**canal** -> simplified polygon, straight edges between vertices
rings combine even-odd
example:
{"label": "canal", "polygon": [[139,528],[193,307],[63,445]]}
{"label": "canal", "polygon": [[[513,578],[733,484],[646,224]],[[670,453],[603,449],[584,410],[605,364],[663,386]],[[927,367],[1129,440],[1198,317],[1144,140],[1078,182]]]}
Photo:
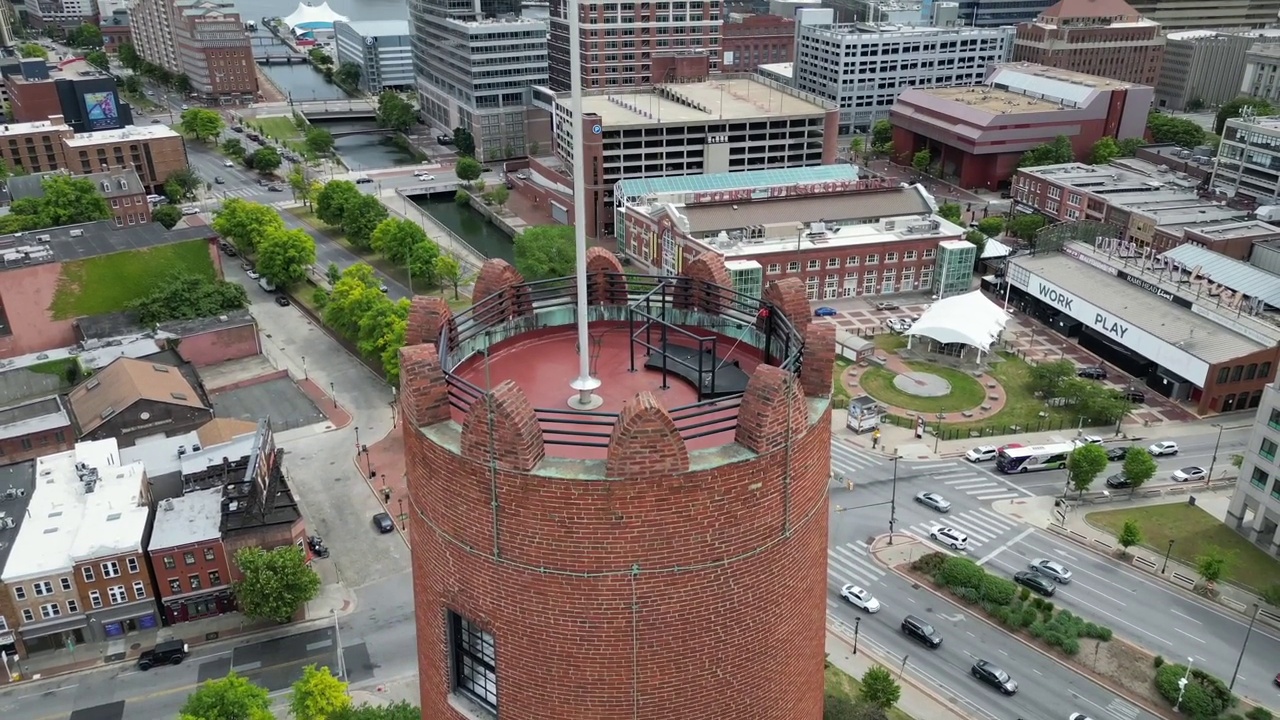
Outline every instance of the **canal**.
{"label": "canal", "polygon": [[468,205],[460,205],[455,202],[451,193],[432,196],[420,196],[410,199],[438,223],[466,242],[475,250],[487,258],[500,258],[514,264],[514,247],[512,237]]}

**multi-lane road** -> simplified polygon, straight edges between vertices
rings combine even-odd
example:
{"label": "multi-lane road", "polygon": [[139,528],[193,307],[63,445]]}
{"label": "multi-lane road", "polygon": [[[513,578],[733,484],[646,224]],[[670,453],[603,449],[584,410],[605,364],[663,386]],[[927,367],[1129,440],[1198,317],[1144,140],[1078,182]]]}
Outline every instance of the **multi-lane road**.
{"label": "multi-lane road", "polygon": [[[839,587],[848,581],[869,588],[886,606],[882,612],[861,621],[860,638],[896,660],[909,655],[906,672],[991,720],[1064,716],[1064,709],[1119,720],[1134,720],[1146,714],[1101,686],[1062,667],[958,607],[911,585],[867,556],[868,538],[887,532],[892,508],[896,530],[925,538],[936,523],[957,528],[969,536],[968,555],[995,573],[1010,575],[1035,558],[1048,557],[1064,563],[1076,573],[1072,583],[1059,589],[1054,602],[1168,659],[1186,658],[1219,677],[1229,679],[1245,638],[1247,619],[1196,599],[1123,564],[1114,562],[991,508],[994,502],[1060,494],[1066,485],[1065,472],[1047,472],[1008,476],[997,473],[991,464],[973,464],[960,459],[898,461],[895,475],[894,460],[836,440],[833,444],[833,471],[854,482],[852,493],[843,487],[833,488],[829,572],[831,615],[852,627],[856,611],[839,600]],[[1235,692],[1275,707],[1280,694],[1272,683],[1280,653],[1280,636],[1255,626],[1237,677]],[[1219,444],[1217,428],[1205,427],[1203,433],[1180,436],[1180,455],[1156,460],[1160,469],[1150,486],[1168,482],[1175,469],[1189,465],[1209,466],[1217,442],[1217,468],[1229,467],[1229,455],[1239,451],[1247,438],[1247,430],[1225,430]],[[972,658],[979,650],[987,659],[1007,667],[1022,686],[1013,699],[991,694],[968,675]],[[930,652],[902,635],[897,626],[906,613],[927,618],[948,638],[939,651]],[[912,501],[923,490],[942,493],[953,505],[945,516]]]}

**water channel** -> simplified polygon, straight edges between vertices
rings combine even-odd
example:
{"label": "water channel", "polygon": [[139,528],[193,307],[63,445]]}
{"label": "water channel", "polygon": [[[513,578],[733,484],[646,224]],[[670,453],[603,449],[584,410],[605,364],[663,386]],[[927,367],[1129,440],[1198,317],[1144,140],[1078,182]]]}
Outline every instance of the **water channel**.
{"label": "water channel", "polygon": [[475,210],[469,206],[461,206],[454,202],[452,194],[444,194],[430,197],[422,196],[412,199],[424,212],[487,258],[499,258],[514,263],[514,247],[512,237]]}

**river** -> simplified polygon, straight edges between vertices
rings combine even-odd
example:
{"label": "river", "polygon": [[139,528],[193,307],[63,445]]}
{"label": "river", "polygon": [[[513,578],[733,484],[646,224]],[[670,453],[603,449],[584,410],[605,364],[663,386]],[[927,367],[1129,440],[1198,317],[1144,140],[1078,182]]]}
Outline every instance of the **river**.
{"label": "river", "polygon": [[492,223],[477,211],[469,206],[460,206],[449,196],[431,198],[420,196],[412,200],[426,213],[440,224],[465,241],[475,250],[488,258],[499,258],[514,263],[514,247],[512,238],[509,234]]}

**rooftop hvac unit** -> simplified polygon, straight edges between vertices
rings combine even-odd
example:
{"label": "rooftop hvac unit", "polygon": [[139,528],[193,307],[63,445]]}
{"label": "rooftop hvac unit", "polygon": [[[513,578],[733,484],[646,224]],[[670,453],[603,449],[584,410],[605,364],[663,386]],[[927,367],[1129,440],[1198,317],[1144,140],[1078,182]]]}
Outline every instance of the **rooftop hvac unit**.
{"label": "rooftop hvac unit", "polygon": [[26,493],[25,488],[20,488],[8,487],[0,497],[1,500],[8,501],[20,498],[25,497]]}
{"label": "rooftop hvac unit", "polygon": [[0,516],[0,529],[11,529],[15,527],[15,521],[13,518],[1,515]]}

